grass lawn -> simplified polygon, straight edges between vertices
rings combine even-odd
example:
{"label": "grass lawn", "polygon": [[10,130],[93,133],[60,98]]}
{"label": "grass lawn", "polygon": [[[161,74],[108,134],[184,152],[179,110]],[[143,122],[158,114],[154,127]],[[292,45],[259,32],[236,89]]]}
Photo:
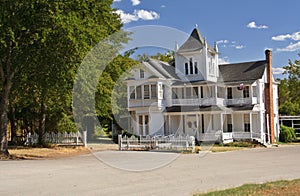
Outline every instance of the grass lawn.
{"label": "grass lawn", "polygon": [[300,179],[296,179],[298,180],[286,181],[280,181],[270,182],[262,184],[246,184],[242,186],[235,188],[220,191],[216,191],[204,194],[195,194],[198,196],[228,196],[226,195],[235,196],[243,195],[252,196],[260,195],[265,196],[283,196],[281,195],[290,196],[288,195],[293,196],[300,195]]}
{"label": "grass lawn", "polygon": [[67,157],[85,154],[89,153],[89,150],[83,147],[76,147],[72,146],[62,147],[55,146],[55,147],[48,148],[28,147],[14,147],[9,149],[10,157],[8,157],[0,156],[0,160],[21,160],[23,159],[28,160],[49,159],[53,159]]}
{"label": "grass lawn", "polygon": [[230,151],[241,150],[247,148],[253,148],[262,147],[262,145],[256,143],[250,142],[233,142],[231,143],[219,145],[216,144],[212,145],[204,145],[206,144],[199,146],[195,146],[195,150],[196,152],[203,151],[220,152],[225,152]]}

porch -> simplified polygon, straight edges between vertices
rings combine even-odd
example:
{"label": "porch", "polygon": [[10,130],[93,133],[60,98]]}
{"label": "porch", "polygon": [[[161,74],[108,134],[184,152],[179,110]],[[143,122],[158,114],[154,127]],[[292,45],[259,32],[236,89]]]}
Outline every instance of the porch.
{"label": "porch", "polygon": [[164,134],[167,135],[173,134],[176,135],[187,135],[194,136],[199,141],[219,141],[223,143],[227,143],[236,140],[253,140],[262,141],[264,135],[260,128],[261,124],[259,121],[259,114],[255,112],[251,111],[246,111],[242,112],[237,112],[229,113],[223,112],[206,112],[178,114],[174,113],[169,113],[165,114],[164,119],[165,123],[164,130]]}

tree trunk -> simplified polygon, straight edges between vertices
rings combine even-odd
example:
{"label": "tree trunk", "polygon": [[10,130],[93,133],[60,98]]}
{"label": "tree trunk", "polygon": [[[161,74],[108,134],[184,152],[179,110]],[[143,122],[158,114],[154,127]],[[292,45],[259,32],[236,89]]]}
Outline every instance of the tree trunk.
{"label": "tree trunk", "polygon": [[4,154],[8,156],[9,154],[8,150],[7,131],[7,112],[9,101],[9,94],[11,89],[11,85],[12,85],[10,80],[5,80],[3,83],[2,91],[1,92],[0,111],[0,154]]}
{"label": "tree trunk", "polygon": [[16,131],[17,133],[17,122],[15,116],[15,108],[16,107],[12,106],[10,108],[10,115],[8,115],[9,117],[9,119],[11,127],[11,137],[10,139],[12,144],[17,144]]}
{"label": "tree trunk", "polygon": [[38,132],[39,136],[38,140],[40,145],[44,145],[45,143],[45,129],[46,115],[47,107],[43,100],[41,103],[41,109],[39,123],[39,130]]}

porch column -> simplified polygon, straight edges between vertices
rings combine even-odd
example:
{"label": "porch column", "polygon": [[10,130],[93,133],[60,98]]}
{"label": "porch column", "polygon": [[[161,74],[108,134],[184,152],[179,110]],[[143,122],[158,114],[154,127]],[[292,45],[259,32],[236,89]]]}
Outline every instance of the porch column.
{"label": "porch column", "polygon": [[220,120],[221,126],[220,125],[221,129],[221,130],[223,134],[223,129],[224,125],[223,127],[224,122],[224,118],[223,120],[224,114],[220,113],[220,117],[221,121]]}
{"label": "porch column", "polygon": [[232,130],[233,136],[235,131],[234,122],[234,117],[233,116],[234,114],[232,112],[231,117],[231,119],[232,123],[231,121],[232,125]]}
{"label": "porch column", "polygon": [[140,133],[140,132],[139,128],[140,130],[139,122],[139,116],[136,112],[135,116],[136,122],[135,121],[136,126],[135,127],[136,129],[135,130],[137,135],[141,134]]}
{"label": "porch column", "polygon": [[199,115],[200,114],[196,113],[196,137],[198,140],[199,132]]}
{"label": "porch column", "polygon": [[252,100],[253,94],[253,86],[252,85],[248,86],[250,87],[249,90],[249,95]]}
{"label": "porch column", "polygon": [[144,133],[146,133],[145,127],[146,129],[145,124],[145,115],[142,115],[142,134],[141,134],[143,137]]}
{"label": "porch column", "polygon": [[170,121],[171,123],[171,118],[169,114],[168,116],[168,130],[166,130],[166,132],[169,136],[170,134],[170,132],[171,128],[170,130],[171,125]]}
{"label": "porch column", "polygon": [[218,95],[217,89],[217,85],[214,86],[214,92],[215,90],[214,94],[215,93],[214,97],[217,101],[217,96],[218,98],[217,93]]}
{"label": "porch column", "polygon": [[183,126],[182,124],[183,127],[182,132],[183,130],[183,134],[185,134],[185,130],[186,124],[185,126],[186,122],[185,124],[186,119],[186,115],[183,115]]}
{"label": "porch column", "polygon": [[253,138],[252,129],[253,125],[252,127],[252,113],[251,111],[249,115],[250,127],[250,138],[252,139]]}

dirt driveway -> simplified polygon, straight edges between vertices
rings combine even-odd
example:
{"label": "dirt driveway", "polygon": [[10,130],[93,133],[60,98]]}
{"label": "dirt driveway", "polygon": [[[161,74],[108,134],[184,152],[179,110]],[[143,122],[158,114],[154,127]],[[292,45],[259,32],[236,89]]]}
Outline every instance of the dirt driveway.
{"label": "dirt driveway", "polygon": [[[18,161],[0,161],[0,195],[173,195],[190,195],[197,192],[203,192],[216,189],[222,189],[241,185],[245,183],[258,183],[275,180],[300,178],[300,145],[286,146],[275,148],[265,148],[236,151],[221,153],[209,153],[204,156],[200,156],[195,154],[175,154],[138,152],[141,154],[133,154],[130,152],[104,152],[101,154],[89,154],[76,157],[52,160]],[[123,170],[127,168],[140,168],[135,171]],[[155,169],[148,169],[154,166],[161,165]]]}

